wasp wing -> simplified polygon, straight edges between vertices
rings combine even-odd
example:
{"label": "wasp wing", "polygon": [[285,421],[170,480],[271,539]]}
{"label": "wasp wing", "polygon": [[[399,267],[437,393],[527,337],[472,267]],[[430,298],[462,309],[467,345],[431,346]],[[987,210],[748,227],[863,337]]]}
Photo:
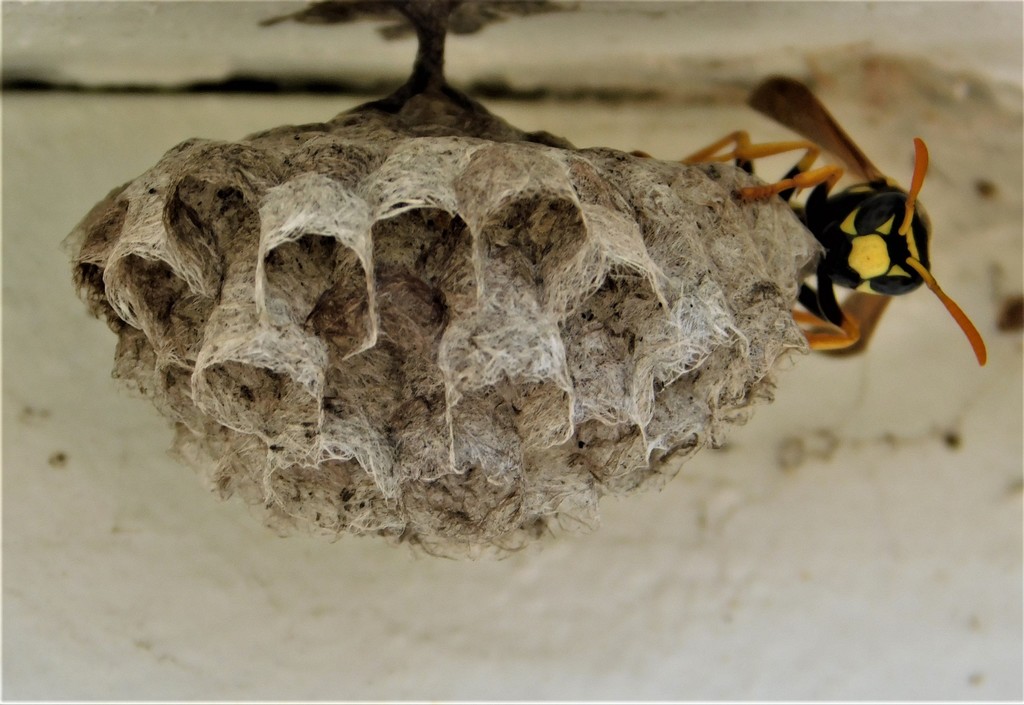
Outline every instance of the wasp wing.
{"label": "wasp wing", "polygon": [[880,170],[867,158],[824,106],[806,85],[793,79],[782,77],[773,77],[764,81],[753,91],[748,100],[748,105],[818,145],[838,158],[853,172],[868,181],[887,180]]}

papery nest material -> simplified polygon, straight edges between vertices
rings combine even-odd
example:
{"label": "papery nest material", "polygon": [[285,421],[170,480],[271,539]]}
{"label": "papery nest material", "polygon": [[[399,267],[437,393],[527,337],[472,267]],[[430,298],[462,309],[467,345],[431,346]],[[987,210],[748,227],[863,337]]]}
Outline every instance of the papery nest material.
{"label": "papery nest material", "polygon": [[740,202],[733,193],[753,178],[729,165],[684,166],[605,149],[578,149],[545,133],[523,133],[450,88],[434,83],[395,100],[367,104],[325,123],[275,128],[232,143],[192,139],[169,151],[152,169],[106,196],[70,235],[79,293],[118,335],[114,375],[136,387],[177,425],[176,446],[223,497],[239,495],[282,531],[298,528],[333,536],[349,532],[407,540],[447,556],[520,547],[554,522],[593,527],[600,496],[660,484],[699,449],[720,444],[728,428],[747,419],[752,403],[771,397],[771,368],[785,351],[805,347],[790,314],[799,283],[818,256],[818,246],[782,201]]}

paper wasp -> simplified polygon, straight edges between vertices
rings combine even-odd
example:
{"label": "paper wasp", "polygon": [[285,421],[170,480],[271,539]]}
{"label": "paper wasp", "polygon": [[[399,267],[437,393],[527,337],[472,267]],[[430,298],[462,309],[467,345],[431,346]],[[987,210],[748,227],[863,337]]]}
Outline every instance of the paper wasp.
{"label": "paper wasp", "polygon": [[[780,182],[740,189],[741,198],[754,200],[778,195],[788,202],[800,189],[813,188],[804,206],[792,205],[807,227],[826,250],[816,270],[817,290],[805,284],[800,289],[799,302],[806,310],[793,312],[812,349],[857,352],[864,348],[892,296],[908,293],[924,283],[941,301],[966,335],[981,366],[988,356],[981,335],[957,304],[943,292],[930,272],[929,255],[930,222],[917,199],[928,165],[928,151],[922,139],[915,138],[915,165],[909,193],[874,166],[809,89],[800,82],[786,78],[769,78],[754,90],[748,101],[750,106],[807,139],[798,141],[752,144],[746,132],[735,132],[682,160],[687,163],[733,160],[749,172],[755,159],[802,149],[806,153]],[[843,168],[834,164],[811,169],[822,150],[830,153],[863,182],[832,195],[831,191],[843,174]],[[835,296],[834,285],[855,289],[840,308]]]}

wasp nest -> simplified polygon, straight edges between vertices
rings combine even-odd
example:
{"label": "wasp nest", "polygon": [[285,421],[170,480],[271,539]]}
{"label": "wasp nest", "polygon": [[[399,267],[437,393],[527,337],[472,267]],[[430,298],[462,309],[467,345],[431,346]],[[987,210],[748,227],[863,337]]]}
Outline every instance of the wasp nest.
{"label": "wasp nest", "polygon": [[118,336],[114,375],[133,384],[177,425],[176,447],[197,466],[222,496],[239,495],[281,530],[299,527],[333,536],[346,532],[401,538],[447,554],[472,554],[486,547],[513,548],[540,534],[551,519],[595,523],[598,498],[664,480],[690,453],[720,442],[727,428],[746,419],[751,403],[771,395],[770,369],[781,353],[804,343],[789,314],[801,279],[818,248],[783,202],[743,203],[732,194],[751,178],[730,166],[684,166],[602,149],[578,149],[545,134],[524,134],[472,103],[423,93],[398,106],[370,104],[326,123],[278,128],[231,143],[193,139],[173,148],[149,171],[108,195],[72,233],[77,285],[93,313],[106,319]]}

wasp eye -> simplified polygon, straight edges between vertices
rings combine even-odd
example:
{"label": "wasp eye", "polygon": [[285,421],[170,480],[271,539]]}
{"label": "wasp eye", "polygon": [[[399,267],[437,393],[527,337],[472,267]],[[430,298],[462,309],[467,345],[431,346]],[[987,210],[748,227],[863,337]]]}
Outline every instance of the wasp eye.
{"label": "wasp eye", "polygon": [[905,210],[906,196],[901,192],[895,190],[876,194],[867,199],[854,211],[855,215],[854,225],[857,235],[876,234],[886,236],[892,235]]}

